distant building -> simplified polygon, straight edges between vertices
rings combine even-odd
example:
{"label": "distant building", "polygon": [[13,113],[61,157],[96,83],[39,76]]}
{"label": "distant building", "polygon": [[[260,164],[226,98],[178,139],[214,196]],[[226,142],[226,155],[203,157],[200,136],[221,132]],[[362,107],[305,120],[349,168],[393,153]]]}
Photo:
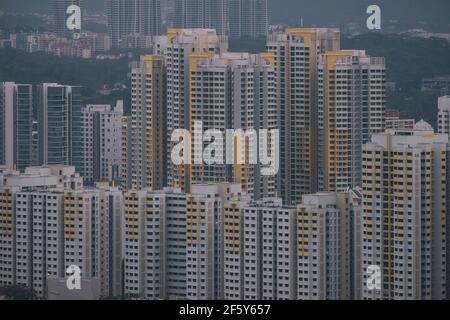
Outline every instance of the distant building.
{"label": "distant building", "polygon": [[83,141],[84,155],[83,159],[84,163],[82,175],[85,180],[85,184],[93,186],[95,182],[104,181],[116,181],[120,178],[121,174],[122,154],[121,156],[122,144],[122,130],[123,102],[119,100],[114,108],[109,105],[88,105],[82,110],[83,128]]}
{"label": "distant building", "polygon": [[422,92],[426,93],[442,95],[449,95],[450,93],[450,76],[440,76],[438,77],[423,79],[422,84]]}
{"label": "distant building", "polygon": [[161,28],[161,5],[160,0],[106,0],[106,6],[108,25],[108,32],[111,39],[112,47],[117,48],[121,46],[121,42],[125,36],[131,35],[150,36],[160,35],[162,31]]}
{"label": "distant building", "polygon": [[52,23],[52,29],[55,34],[59,36],[66,37],[73,36],[74,33],[80,33],[82,30],[69,30],[67,27],[67,20],[69,16],[67,13],[67,9],[72,5],[76,5],[82,8],[82,0],[52,0],[52,16],[53,14]]}
{"label": "distant building", "polygon": [[129,34],[131,35],[126,35],[122,37],[119,47],[121,48],[128,49],[152,49],[154,44],[154,36],[143,35],[137,34]]}
{"label": "distant building", "polygon": [[397,91],[397,87],[396,82],[386,82],[386,90],[389,92],[395,92]]}
{"label": "distant building", "polygon": [[234,38],[250,37],[252,38],[263,37],[267,36],[268,30],[268,0],[229,0],[229,37]]}
{"label": "distant building", "polygon": [[161,10],[162,22],[165,27],[169,28],[173,28],[175,9],[175,0],[163,0],[161,4]]}
{"label": "distant building", "polygon": [[215,29],[218,35],[228,35],[228,4],[226,0],[175,0],[175,6],[174,27],[183,29],[192,28],[202,28]]}
{"label": "distant building", "polygon": [[0,164],[5,165],[10,169],[16,169],[22,171],[27,167],[33,164],[34,153],[33,142],[33,90],[32,85],[22,84],[17,84],[13,82],[4,82],[0,84]]}
{"label": "distant building", "polygon": [[392,129],[407,130],[411,130],[413,129],[415,124],[415,120],[413,119],[401,119],[400,116],[400,112],[397,110],[387,110],[385,114],[385,129]]}
{"label": "distant building", "polygon": [[0,46],[8,46],[30,53],[42,51],[52,55],[73,57],[87,59],[91,59],[96,54],[108,51],[111,49],[111,44],[110,37],[104,33],[79,33],[76,38],[67,38],[51,33],[20,33],[16,34],[10,34],[8,42],[0,42]]}
{"label": "distant building", "polygon": [[430,32],[423,29],[410,29],[409,31],[403,32],[409,36],[427,39],[431,39],[435,38],[442,39],[448,42],[450,42],[450,33],[440,33]]}
{"label": "distant building", "polygon": [[76,167],[77,172],[81,172],[83,168],[83,139],[82,116],[82,87],[61,85],[53,83],[45,83],[38,86],[38,103],[39,147],[39,165],[72,165]]}

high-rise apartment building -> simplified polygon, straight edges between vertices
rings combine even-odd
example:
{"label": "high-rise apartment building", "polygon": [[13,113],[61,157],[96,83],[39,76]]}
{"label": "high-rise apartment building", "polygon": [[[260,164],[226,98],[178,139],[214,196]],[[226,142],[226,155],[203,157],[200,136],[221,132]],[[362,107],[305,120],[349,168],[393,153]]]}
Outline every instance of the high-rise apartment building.
{"label": "high-rise apartment building", "polygon": [[347,300],[353,297],[356,284],[353,272],[359,264],[358,245],[360,238],[355,225],[361,215],[361,196],[356,190],[343,193],[320,193],[303,196],[302,204],[297,207],[283,206],[281,199],[266,199],[259,201],[229,201],[224,207],[224,299],[267,300],[318,300],[322,299]]}
{"label": "high-rise apartment building", "polygon": [[[190,168],[187,179],[190,184],[215,183],[230,181],[242,184],[243,191],[257,199],[268,197],[274,197],[276,192],[276,171],[269,175],[262,175],[262,167],[259,163],[261,144],[265,143],[266,149],[273,151],[280,141],[275,141],[276,137],[269,135],[274,129],[278,129],[278,123],[276,103],[276,87],[273,56],[269,54],[253,55],[245,53],[224,53],[218,56],[208,52],[191,55],[190,70],[190,129],[194,145],[192,152],[194,163]],[[222,144],[222,150],[213,156],[219,163],[206,165],[203,152],[212,141],[203,139],[203,133],[208,130],[217,130],[223,134],[214,137],[214,142]],[[268,130],[268,141],[258,141],[262,130]],[[227,132],[228,128],[235,130],[231,142]],[[227,152],[233,157],[233,164],[227,163]],[[203,150],[196,150],[196,142],[201,146]],[[200,128],[194,128],[198,122]]]}
{"label": "high-rise apartment building", "polygon": [[348,300],[353,298],[355,281],[353,272],[359,261],[355,255],[359,247],[357,242],[359,238],[355,237],[356,223],[361,214],[360,194],[351,190],[346,192],[336,193],[319,193],[303,196],[302,203],[299,207],[297,219],[297,298],[303,300]]}
{"label": "high-rise apartment building", "polygon": [[[167,149],[170,153],[175,145],[175,141],[171,141],[172,133],[177,129],[184,129],[189,130],[189,119],[190,85],[189,81],[190,75],[190,55],[198,53],[204,53],[219,54],[226,51],[227,47],[227,43],[226,39],[218,36],[214,30],[210,29],[169,29],[167,37],[161,37],[156,41],[155,46],[157,52],[165,56],[167,79],[166,93],[167,99]],[[188,169],[186,165],[175,166],[169,154],[167,158],[167,182],[169,186],[179,188],[184,191],[188,191],[189,183],[187,173]]]}
{"label": "high-rise apartment building", "polygon": [[295,205],[300,204],[302,195],[316,192],[318,188],[317,182],[318,178],[318,144],[322,142],[316,138],[318,134],[318,73],[319,55],[334,50],[340,50],[340,31],[336,29],[288,29],[283,33],[270,36],[267,45],[268,51],[275,55],[277,91],[280,135],[280,160],[279,187],[284,203]]}
{"label": "high-rise apartment building", "polygon": [[34,153],[32,136],[33,114],[33,92],[32,85],[17,84],[13,82],[4,82],[0,84],[0,163],[11,169],[16,169],[22,171],[27,167],[33,164]]}
{"label": "high-rise apartment building", "polygon": [[44,165],[72,165],[76,167],[77,172],[83,171],[83,138],[82,115],[82,88],[75,86],[68,86],[51,83],[45,83],[38,86],[38,115],[39,137],[39,164]]}
{"label": "high-rise apartment building", "polygon": [[131,127],[130,123],[131,119],[129,116],[124,116],[121,121],[122,125],[122,134],[121,157],[122,161],[121,166],[121,181],[120,185],[122,190],[127,190],[131,189],[131,140],[132,136],[131,135]]}
{"label": "high-rise apartment building", "polygon": [[450,137],[450,96],[443,96],[438,98],[438,117],[437,121],[438,127],[438,133],[443,134],[449,135]]}
{"label": "high-rise apartment building", "polygon": [[29,167],[23,173],[7,170],[0,173],[0,285],[25,285],[34,289],[39,297],[44,297],[46,292],[46,277],[49,272],[59,277],[62,266],[58,265],[61,261],[60,219],[62,215],[59,195],[58,190],[69,188],[82,187],[82,179],[76,175],[74,167],[53,166],[49,167]]}
{"label": "high-rise apartment building", "polygon": [[47,189],[26,191],[26,190],[21,191],[16,194],[15,211],[15,223],[16,227],[15,236],[15,263],[16,267],[15,280],[15,284],[27,287],[32,288],[36,296],[40,298],[45,298],[47,294],[47,276],[65,278],[64,261],[64,218],[62,214],[64,205],[64,193],[62,189],[52,189]]}
{"label": "high-rise apartment building", "polygon": [[[450,144],[450,96],[443,96],[438,98],[438,112],[437,116],[438,134],[449,136],[449,146]],[[446,264],[447,270],[446,276],[447,284],[446,290],[447,292],[447,300],[450,296],[450,246],[448,245],[450,242],[450,225],[447,221],[447,266]],[[447,165],[447,199],[450,199],[450,179],[448,178],[450,174],[450,165]],[[450,213],[450,200],[447,200],[447,212]],[[449,215],[446,216],[449,217]]]}
{"label": "high-rise apartment building", "polygon": [[242,297],[243,293],[242,289],[243,283],[243,274],[242,270],[243,260],[243,243],[242,239],[244,229],[242,224],[243,218],[243,211],[246,206],[248,206],[251,200],[249,196],[244,194],[226,202],[223,207],[223,268],[224,272],[223,291],[224,289],[223,297],[228,300],[239,299]]}
{"label": "high-rise apartment building", "polygon": [[[37,120],[33,120],[32,123],[32,129],[31,148],[32,148],[31,155],[32,153],[30,164],[31,162],[31,166],[36,165],[39,163],[39,131],[38,133],[39,128]],[[35,108],[34,111],[36,112]]]}
{"label": "high-rise apartment building", "polygon": [[119,100],[117,104],[114,108],[109,105],[88,105],[82,110],[83,142],[83,162],[84,162],[82,174],[85,184],[93,186],[95,182],[104,181],[118,181],[121,176],[122,154],[122,132],[123,102]]}
{"label": "high-rise apartment building", "polygon": [[224,299],[224,257],[223,253],[224,237],[224,218],[223,214],[225,205],[231,201],[238,201],[246,195],[242,193],[242,187],[238,184],[223,183],[219,184],[194,185],[192,188],[192,193],[187,195],[186,215],[186,294],[188,299],[198,300],[213,299]]}
{"label": "high-rise apartment building", "polygon": [[149,299],[177,299],[186,298],[186,195],[179,190],[167,188],[160,191],[142,190],[138,191],[132,190],[125,194],[124,251],[124,292],[126,296],[139,297]]}
{"label": "high-rise apartment building", "polygon": [[[388,299],[411,300],[446,299],[446,290],[448,211],[447,183],[448,179],[448,136],[434,133],[433,129],[427,122],[419,121],[413,130],[390,130],[385,133],[372,135],[372,140],[363,147],[362,158],[363,219],[362,224],[362,271],[362,299]],[[380,272],[381,287],[376,288],[375,283],[369,278],[372,274],[367,271],[369,267]]]}
{"label": "high-rise apartment building", "polygon": [[215,29],[218,35],[228,35],[228,8],[229,6],[227,0],[175,0],[174,27],[177,28],[208,28]]}
{"label": "high-rise apartment building", "polygon": [[15,240],[16,229],[15,224],[15,202],[17,194],[24,187],[36,185],[38,179],[41,178],[39,184],[44,185],[48,182],[56,186],[56,179],[50,181],[37,175],[32,177],[30,175],[28,179],[20,178],[19,172],[15,172],[10,170],[5,170],[0,175],[1,179],[0,186],[0,284],[4,286],[15,284],[16,261],[15,254],[15,249],[16,245]]}
{"label": "high-rise apartment building", "polygon": [[122,295],[122,230],[123,208],[123,194],[117,188],[102,184],[98,184],[96,189],[66,189],[64,196],[64,271],[71,266],[80,267],[82,279],[97,279],[100,286],[100,297],[116,297]]}
{"label": "high-rise apartment building", "polygon": [[131,127],[131,183],[132,187],[138,189],[151,188],[155,190],[161,190],[166,184],[166,169],[167,159],[166,140],[167,136],[166,117],[167,112],[166,107],[166,75],[164,58],[161,56],[142,56],[140,62],[134,64],[132,70],[132,104]]}
{"label": "high-rise apartment building", "polygon": [[162,31],[161,28],[161,4],[160,0],[106,0],[106,6],[108,25],[108,32],[111,39],[111,45],[115,48],[120,47],[121,41],[125,36],[133,35],[150,36],[160,35]]}
{"label": "high-rise apartment building", "polygon": [[75,172],[74,167],[56,165],[47,167],[28,167],[23,174],[5,171],[0,174],[1,179],[0,196],[2,200],[0,226],[0,284],[24,286],[33,290],[37,298],[46,298],[48,293],[48,279],[67,279],[67,267],[76,266],[80,268],[82,279],[95,279],[100,285],[101,297],[122,296],[122,232],[123,204],[122,193],[117,189],[106,184],[98,184],[96,188],[88,189],[84,188],[81,176]]}
{"label": "high-rise apartment building", "polygon": [[75,32],[79,32],[82,30],[70,30],[67,26],[67,21],[70,16],[67,12],[68,8],[72,5],[76,5],[82,9],[82,0],[52,0],[52,29],[55,34],[59,36],[72,36]]}
{"label": "high-rise apartment building", "polygon": [[364,51],[348,50],[337,51],[325,53],[319,67],[319,150],[319,189],[327,191],[344,191],[360,184],[362,163],[361,156],[363,144],[369,141],[371,135],[384,131],[384,122],[386,99],[386,69],[384,59],[368,56]]}
{"label": "high-rise apartment building", "polygon": [[[233,225],[229,217],[229,210],[225,210],[225,226],[233,226],[235,228],[225,228],[225,297],[229,299],[262,300],[279,300],[296,299],[296,227],[297,211],[295,207],[283,207],[280,199],[265,199],[265,200],[249,203],[240,210],[240,218],[235,220]],[[233,233],[239,238],[235,243],[234,249],[230,244],[229,237]]]}
{"label": "high-rise apartment building", "polygon": [[229,36],[232,38],[237,38],[250,37],[254,38],[267,36],[269,23],[268,10],[268,0],[229,0]]}

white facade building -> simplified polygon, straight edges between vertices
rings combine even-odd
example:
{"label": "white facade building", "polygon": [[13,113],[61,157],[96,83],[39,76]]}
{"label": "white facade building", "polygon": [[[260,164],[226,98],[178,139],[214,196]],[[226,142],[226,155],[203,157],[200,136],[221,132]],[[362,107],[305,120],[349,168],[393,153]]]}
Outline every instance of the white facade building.
{"label": "white facade building", "polygon": [[277,90],[276,95],[280,134],[280,170],[278,176],[278,180],[280,195],[286,205],[299,205],[302,195],[318,192],[318,147],[322,142],[318,136],[318,67],[320,55],[327,52],[340,49],[340,29],[328,28],[289,28],[284,33],[269,35],[267,43],[267,48],[274,56]]}
{"label": "white facade building", "polygon": [[99,183],[95,189],[66,190],[64,197],[64,266],[65,270],[71,266],[80,267],[82,279],[98,279],[100,286],[100,295],[103,297],[120,296],[122,292],[122,233],[123,211],[123,194],[117,188]]}
{"label": "white facade building", "polygon": [[[210,164],[204,164],[204,153],[192,147],[192,152],[194,163],[190,168],[188,181],[191,185],[206,183],[218,183],[230,181],[241,183],[245,192],[257,199],[268,197],[274,197],[276,192],[276,168],[268,175],[262,175],[261,154],[262,143],[278,165],[278,149],[279,141],[273,131],[278,128],[278,120],[276,106],[276,88],[273,58],[271,54],[254,55],[245,53],[224,53],[220,55],[214,55],[210,53],[191,54],[190,82],[191,86],[190,107],[190,126],[194,144],[203,138],[195,135],[202,134],[208,130],[220,131],[225,140],[215,136],[214,142],[221,143],[223,148],[220,152],[214,155],[214,159],[218,159],[222,163]],[[226,129],[234,129],[236,134],[229,138]],[[263,141],[261,131],[267,130],[267,141]],[[201,141],[204,151],[211,141]],[[227,163],[228,155],[232,155],[233,163]],[[194,131],[198,122],[201,126],[200,131]],[[272,163],[273,168],[277,165]]]}
{"label": "white facade building", "polygon": [[226,204],[230,201],[237,201],[244,197],[241,186],[237,184],[224,183],[218,184],[193,185],[192,193],[187,195],[187,228],[186,232],[187,246],[186,266],[187,298],[195,300],[216,299],[223,299],[224,295],[224,258],[223,254],[224,238],[223,232],[224,228],[223,210]]}
{"label": "white facade building", "polygon": [[355,224],[359,219],[361,212],[359,193],[349,190],[348,192],[332,193],[319,193],[303,196],[302,203],[299,207],[297,225],[297,298],[307,300],[348,300],[353,298],[353,291],[355,285],[353,271],[358,264],[356,255],[359,238],[355,232],[358,228]]}
{"label": "white facade building", "polygon": [[[363,199],[361,272],[362,278],[362,299],[416,300],[445,299],[446,295],[447,266],[448,200],[448,136],[444,134],[435,134],[433,128],[422,120],[415,125],[414,130],[395,130],[373,135],[371,141],[363,146],[362,163],[363,177],[362,181]],[[371,265],[380,270],[381,284],[379,288],[367,286],[369,275],[366,271]]]}
{"label": "white facade building", "polygon": [[228,35],[228,9],[229,3],[225,0],[174,0],[174,28],[206,28],[215,29],[218,35]]}
{"label": "white facade building", "polygon": [[439,97],[438,102],[438,120],[437,118],[438,126],[438,133],[450,135],[450,96],[441,96],[443,97]]}
{"label": "white facade building", "polygon": [[334,192],[344,191],[350,188],[354,188],[361,184],[361,158],[362,146],[370,140],[370,136],[384,131],[384,122],[386,102],[386,68],[384,58],[370,57],[364,51],[352,50],[341,50],[326,53],[321,59],[319,67],[319,190]]}
{"label": "white facade building", "polygon": [[122,131],[123,101],[118,101],[117,105],[113,108],[108,105],[87,105],[82,111],[83,133],[84,163],[82,175],[86,185],[94,186],[95,182],[106,181],[112,181],[121,176],[122,154]]}
{"label": "white facade building", "polygon": [[0,163],[11,169],[23,171],[28,166],[33,165],[33,158],[35,158],[32,139],[33,111],[33,92],[32,85],[22,84],[17,84],[13,82],[0,82]]}
{"label": "white facade building", "polygon": [[[218,54],[227,50],[227,43],[226,39],[218,36],[215,30],[209,29],[169,29],[167,36],[160,37],[156,40],[155,47],[155,53],[164,55],[166,60],[167,84],[167,142],[168,150],[173,150],[175,143],[171,141],[173,131],[177,129],[189,129],[189,111],[190,85],[189,81],[190,71],[190,55],[197,53],[205,53]],[[189,192],[189,183],[187,173],[187,168],[183,166],[175,166],[170,159],[170,154],[167,162],[168,186],[179,188],[183,191]]]}
{"label": "white facade building", "polygon": [[0,210],[0,275],[0,284],[5,285],[23,284],[33,288],[39,297],[45,296],[46,292],[45,280],[48,273],[54,274],[59,276],[62,269],[61,259],[62,239],[61,234],[62,230],[62,209],[61,196],[65,188],[82,188],[82,180],[75,172],[75,168],[67,166],[52,166],[48,167],[28,167],[24,173],[5,171],[0,174],[1,181],[0,190],[1,205]]}
{"label": "white facade building", "polygon": [[125,197],[124,248],[124,292],[126,297],[139,297],[149,299],[175,299],[186,298],[186,195],[175,189],[166,188],[160,191],[144,190],[127,192]]}

